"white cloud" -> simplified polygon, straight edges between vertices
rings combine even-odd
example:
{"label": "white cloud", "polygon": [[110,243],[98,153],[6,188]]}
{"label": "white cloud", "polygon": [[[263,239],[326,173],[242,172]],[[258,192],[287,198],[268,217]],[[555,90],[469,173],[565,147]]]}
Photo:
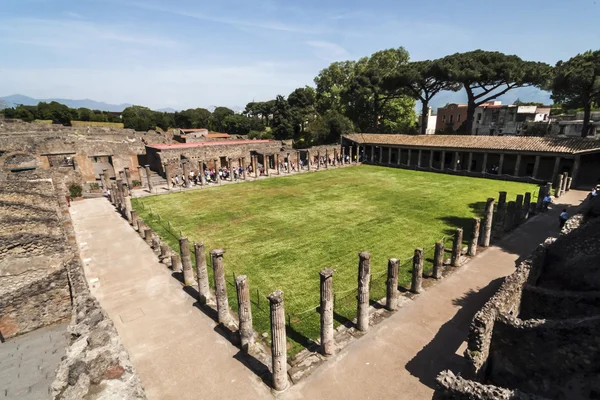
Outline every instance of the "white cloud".
{"label": "white cloud", "polygon": [[315,49],[315,55],[320,58],[327,61],[334,61],[349,58],[349,53],[343,47],[335,43],[324,41],[306,41],[305,44]]}

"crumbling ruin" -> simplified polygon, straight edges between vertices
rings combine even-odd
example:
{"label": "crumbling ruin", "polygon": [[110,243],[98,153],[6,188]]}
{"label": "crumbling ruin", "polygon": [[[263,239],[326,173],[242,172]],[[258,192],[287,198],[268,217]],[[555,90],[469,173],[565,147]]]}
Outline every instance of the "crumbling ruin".
{"label": "crumbling ruin", "polygon": [[435,399],[591,399],[600,397],[600,340],[597,333],[600,323],[600,222],[600,202],[597,197],[591,197],[580,207],[580,213],[569,220],[557,239],[549,238],[528,258],[519,264],[515,272],[506,278],[498,291],[475,316],[471,325],[465,355],[467,367],[462,376],[455,376],[451,371],[444,371],[438,378],[439,387]]}

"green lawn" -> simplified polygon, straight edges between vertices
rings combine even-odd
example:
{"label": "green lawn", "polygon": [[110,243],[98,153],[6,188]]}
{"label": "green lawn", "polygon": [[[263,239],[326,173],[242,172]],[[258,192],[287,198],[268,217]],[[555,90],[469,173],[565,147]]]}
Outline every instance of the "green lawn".
{"label": "green lawn", "polygon": [[430,269],[434,243],[446,236],[448,248],[453,230],[458,227],[465,227],[465,243],[469,237],[472,216],[482,216],[487,197],[497,197],[500,190],[507,191],[509,201],[526,192],[538,193],[535,185],[371,166],[360,166],[319,172],[151,197],[134,202],[134,208],[174,249],[178,249],[177,239],[171,232],[183,232],[192,242],[204,241],[206,250],[223,247],[226,251],[224,259],[230,305],[237,312],[234,275],[248,275],[252,294],[254,326],[259,333],[269,332],[269,315],[266,295],[279,288],[285,292],[285,307],[290,325],[288,332],[291,354],[296,352],[311,339],[319,338],[319,316],[315,309],[319,302],[319,271],[327,266],[335,269],[334,281],[336,324],[355,317],[358,255],[360,251],[371,251],[372,301],[385,297],[385,277],[388,258],[401,258],[400,285],[408,287],[410,283],[410,259],[415,248],[424,247],[427,259],[425,271]]}

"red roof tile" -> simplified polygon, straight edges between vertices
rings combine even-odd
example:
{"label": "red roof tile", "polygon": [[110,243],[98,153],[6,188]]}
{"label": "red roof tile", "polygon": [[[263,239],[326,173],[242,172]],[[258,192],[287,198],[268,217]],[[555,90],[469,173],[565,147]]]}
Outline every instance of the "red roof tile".
{"label": "red roof tile", "polygon": [[247,144],[268,143],[272,143],[277,142],[272,140],[229,140],[225,141],[213,141],[190,143],[162,144],[153,144],[145,146],[151,148],[158,150],[180,149],[200,147],[222,145],[236,145]]}

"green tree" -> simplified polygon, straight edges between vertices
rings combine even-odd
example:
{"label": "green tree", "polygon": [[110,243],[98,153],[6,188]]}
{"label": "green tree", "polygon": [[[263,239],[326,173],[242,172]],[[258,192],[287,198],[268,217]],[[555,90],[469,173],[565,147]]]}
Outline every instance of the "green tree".
{"label": "green tree", "polygon": [[95,116],[93,111],[87,108],[82,107],[77,110],[78,116],[77,114],[77,119],[80,121],[92,121],[96,120],[94,118]]}
{"label": "green tree", "polygon": [[185,129],[196,128],[208,128],[211,115],[211,113],[209,110],[202,108],[197,108],[193,109],[189,109],[179,112],[174,113],[174,126]]}
{"label": "green tree", "polygon": [[129,129],[133,129],[137,131],[147,131],[156,128],[155,112],[146,107],[140,106],[131,106],[124,109],[122,115],[124,127]]}
{"label": "green tree", "polygon": [[591,111],[594,102],[600,103],[600,50],[595,51],[588,51],[582,54],[577,55],[565,62],[559,61],[556,65],[554,79],[552,83],[552,99],[557,102],[570,107],[583,107],[584,115],[583,125],[581,136],[586,137],[589,133],[592,127],[590,123]]}
{"label": "green tree", "polygon": [[545,63],[525,61],[515,55],[508,55],[498,52],[477,50],[469,52],[453,54],[438,60],[435,65],[435,74],[441,80],[462,85],[467,94],[468,101],[467,116],[461,128],[461,132],[471,134],[475,111],[476,107],[501,95],[515,88],[531,86],[546,87],[551,77],[552,67]]}
{"label": "green tree", "polygon": [[288,97],[288,102],[290,106],[290,113],[293,125],[294,133],[293,138],[298,141],[304,134],[307,126],[316,117],[316,111],[315,107],[316,103],[316,92],[314,88],[307,86],[307,87],[295,89]]}
{"label": "green tree", "polygon": [[236,135],[247,135],[251,131],[260,131],[264,128],[262,124],[259,120],[252,118],[239,114],[235,114],[226,117],[224,121],[224,128],[223,132]]}
{"label": "green tree", "polygon": [[461,85],[456,83],[447,81],[442,77],[438,77],[436,73],[436,61],[427,60],[425,61],[411,62],[406,64],[400,65],[395,72],[384,80],[383,86],[390,91],[399,90],[403,89],[413,98],[421,101],[422,105],[421,124],[420,134],[426,134],[428,121],[428,113],[429,103],[433,97],[441,91],[447,90],[456,91],[460,89]]}
{"label": "green tree", "polygon": [[346,106],[342,100],[342,96],[348,89],[354,77],[356,66],[356,61],[345,61],[343,62],[336,62],[321,71],[314,80],[316,85],[316,105],[317,111],[321,114],[331,111],[335,111],[341,114],[346,114]]}
{"label": "green tree", "polygon": [[310,139],[304,144],[311,145],[339,143],[341,135],[347,134],[354,131],[354,126],[350,119],[339,113],[334,111],[330,111],[318,117],[317,117],[313,124],[311,124],[310,131]]}
{"label": "green tree", "polygon": [[224,132],[226,128],[225,127],[225,119],[230,116],[235,114],[234,111],[226,107],[216,107],[212,113],[209,120],[209,127],[212,131],[219,132]]}
{"label": "green tree", "polygon": [[294,127],[293,129],[293,121],[288,101],[282,96],[278,95],[275,100],[275,105],[273,111],[273,134],[276,139],[281,140],[293,138]]}

